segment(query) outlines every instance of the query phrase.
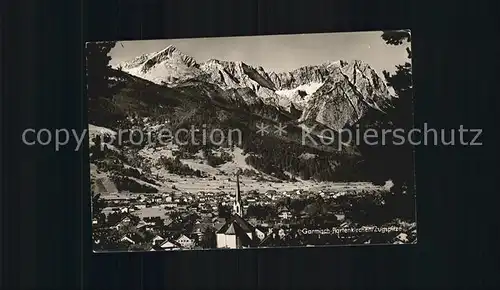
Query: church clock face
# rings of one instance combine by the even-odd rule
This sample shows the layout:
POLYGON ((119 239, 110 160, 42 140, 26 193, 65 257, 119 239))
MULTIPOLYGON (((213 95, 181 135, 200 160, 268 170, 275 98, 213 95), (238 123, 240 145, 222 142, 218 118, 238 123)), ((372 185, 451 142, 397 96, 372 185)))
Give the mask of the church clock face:
POLYGON ((237 214, 241 216, 241 208, 238 201, 235 201, 233 209, 235 214, 237 214))

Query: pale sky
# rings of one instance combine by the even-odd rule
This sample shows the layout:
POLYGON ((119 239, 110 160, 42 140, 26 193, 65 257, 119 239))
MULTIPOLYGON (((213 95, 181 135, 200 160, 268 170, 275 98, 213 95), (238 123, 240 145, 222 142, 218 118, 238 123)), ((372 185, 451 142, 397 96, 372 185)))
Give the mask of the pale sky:
POLYGON ((142 54, 159 51, 172 44, 185 54, 193 57, 198 62, 203 62, 212 58, 220 60, 241 61, 252 66, 261 66, 267 71, 283 72, 292 70, 306 65, 317 65, 328 61, 360 59, 366 62, 381 74, 382 70, 394 72, 396 64, 402 64, 408 60, 406 50, 409 44, 395 46, 386 44, 381 37, 382 31, 369 32, 329 33, 289 35, 261 36, 180 39, 162 40, 142 40, 117 42, 116 46, 109 53, 112 59, 109 63, 112 65, 132 59, 142 54))

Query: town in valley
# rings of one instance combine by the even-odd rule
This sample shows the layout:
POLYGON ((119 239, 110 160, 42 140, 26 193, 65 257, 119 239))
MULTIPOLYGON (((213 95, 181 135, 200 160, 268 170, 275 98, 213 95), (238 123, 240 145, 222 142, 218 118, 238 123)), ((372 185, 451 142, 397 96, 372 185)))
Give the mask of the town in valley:
POLYGON ((368 32, 154 40, 90 42, 86 44, 86 68, 88 107, 88 147, 93 245, 94 252, 195 250, 390 244, 413 244, 417 242, 416 201, 413 146, 408 142, 396 143, 386 140, 381 143, 343 138, 398 129, 408 133, 413 127, 413 93, 411 55, 411 32, 406 30, 368 32))
POLYGON ((202 249, 316 246, 321 245, 339 245, 392 243, 396 244, 411 243, 416 240, 416 224, 399 220, 383 219, 383 199, 385 194, 390 194, 387 186, 376 186, 359 183, 338 184, 329 192, 312 192, 300 189, 289 191, 268 190, 264 192, 253 190, 242 193, 239 187, 239 175, 227 178, 233 184, 234 192, 222 191, 203 191, 192 193, 177 191, 166 193, 111 193, 94 196, 94 205, 100 207, 100 212, 95 214, 92 222, 94 234, 94 249, 104 251, 160 251, 202 249), (380 221, 361 214, 369 203, 380 221))

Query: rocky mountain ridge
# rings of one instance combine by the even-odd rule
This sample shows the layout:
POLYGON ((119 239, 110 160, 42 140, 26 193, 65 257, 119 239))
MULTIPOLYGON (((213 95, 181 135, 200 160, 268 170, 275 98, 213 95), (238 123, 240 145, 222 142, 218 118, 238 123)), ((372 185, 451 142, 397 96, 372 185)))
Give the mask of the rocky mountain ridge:
POLYGON ((93 180, 101 180, 95 184, 97 189, 110 192, 113 186, 119 191, 143 192, 181 189, 190 190, 203 179, 207 182, 204 186, 219 190, 220 181, 241 170, 248 183, 261 187, 267 182, 282 188, 282 180, 303 187, 308 181, 363 181, 362 165, 363 157, 354 143, 337 150, 337 144, 326 145, 302 139, 303 125, 317 126, 311 137, 319 142, 320 130, 328 128, 339 130, 360 123, 373 123, 391 104, 392 97, 384 80, 367 64, 359 60, 328 62, 299 68, 290 72, 276 73, 238 61, 210 60, 199 62, 170 45, 161 51, 140 55, 131 61, 122 63, 113 69, 114 76, 109 85, 117 88, 112 95, 89 100, 89 123, 94 131, 108 134, 125 129, 151 133, 154 138, 163 128, 175 133, 178 129, 203 128, 209 132, 215 129, 225 131, 237 129, 243 133, 240 144, 203 145, 203 134, 196 135, 197 142, 186 144, 161 144, 152 138, 153 142, 112 144, 104 151, 99 150, 96 135, 89 138, 93 180), (257 128, 262 124, 272 128, 266 136, 257 133, 257 128), (277 134, 272 129, 281 124, 286 124, 286 135, 277 134))
MULTIPOLYGON (((302 67, 289 72, 269 72, 261 67, 254 67, 240 61, 230 61, 211 59, 205 62, 199 63, 192 57, 185 54, 175 47, 170 45, 159 52, 144 54, 128 62, 121 63, 119 67, 125 72, 160 85, 171 87, 185 86, 187 82, 199 81, 217 86, 215 90, 223 91, 227 95, 231 95, 234 100, 249 106, 261 103, 295 114, 298 122, 315 122, 330 128, 338 130, 355 123, 370 110, 384 111, 386 107, 390 106, 392 96, 383 78, 378 75, 376 71, 361 60, 326 62, 322 64, 302 67)), ((221 91, 214 94, 220 95, 221 91)), ((208 89, 206 85, 204 90, 208 89)))

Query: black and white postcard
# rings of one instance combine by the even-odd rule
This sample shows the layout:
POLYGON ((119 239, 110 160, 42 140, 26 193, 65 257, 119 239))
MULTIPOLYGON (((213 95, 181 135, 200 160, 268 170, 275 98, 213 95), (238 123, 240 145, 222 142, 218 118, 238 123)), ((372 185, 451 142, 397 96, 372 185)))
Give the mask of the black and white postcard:
POLYGON ((89 154, 92 204, 93 252, 194 250, 401 244, 417 243, 416 200, 413 149, 408 133, 413 125, 413 104, 411 56, 411 35, 409 30, 362 32, 154 40, 91 42, 86 44, 89 154))

